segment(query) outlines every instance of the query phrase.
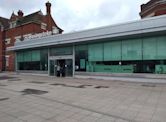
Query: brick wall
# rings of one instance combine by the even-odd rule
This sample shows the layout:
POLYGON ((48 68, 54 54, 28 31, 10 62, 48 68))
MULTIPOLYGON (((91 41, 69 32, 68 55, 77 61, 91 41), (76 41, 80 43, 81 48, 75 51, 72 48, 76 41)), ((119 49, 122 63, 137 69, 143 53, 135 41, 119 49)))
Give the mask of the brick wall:
POLYGON ((162 15, 166 14, 166 3, 162 3, 162 1, 160 4, 160 0, 154 0, 156 1, 152 0, 150 1, 146 4, 142 4, 141 6, 141 10, 140 14, 141 18, 144 18, 149 17, 162 15))
MULTIPOLYGON (((15 46, 14 45, 15 41, 16 41, 15 37, 21 36, 22 37, 27 34, 35 34, 48 31, 52 31, 52 28, 53 26, 58 28, 60 32, 58 33, 62 33, 63 32, 56 24, 51 15, 51 3, 47 2, 46 5, 46 15, 36 15, 40 13, 37 12, 32 14, 37 14, 34 16, 38 16, 37 19, 38 21, 39 22, 31 22, 35 20, 33 19, 26 22, 30 22, 26 24, 25 24, 12 28, 6 29, 8 30, 3 31, 3 35, 0 31, 0 72, 1 70, 14 71, 15 69, 15 56, 14 52, 12 52, 6 51, 7 47, 15 46), (46 29, 42 29, 41 26, 41 22, 47 24, 46 29), (8 44, 2 44, 3 41, 7 39, 10 39, 10 43, 8 44), (7 59, 5 58, 6 56, 7 58, 7 59), (40 17, 40 20, 38 20, 39 19, 40 17), (3 58, 2 56, 3 54, 3 58), (6 59, 6 63, 5 61, 6 59)), ((9 21, 16 21, 18 17, 19 18, 25 17, 23 15, 23 13, 20 9, 18 12, 18 15, 15 15, 13 12, 9 21)))
POLYGON ((2 71, 3 63, 2 65, 3 60, 2 62, 3 55, 2 50, 3 52, 3 48, 2 44, 3 46, 2 41, 2 32, 0 30, 0 71, 2 71))
MULTIPOLYGON (((11 39, 10 44, 6 44, 6 48, 12 46, 14 46, 15 40, 16 42, 15 37, 20 36, 22 36, 28 34, 32 34, 44 32, 48 31, 46 30, 41 29, 41 25, 39 24, 34 23, 30 23, 28 24, 14 28, 10 29, 6 31, 6 39, 9 39, 7 38, 11 39)), ((9 71, 14 71, 15 69, 15 56, 14 52, 7 52, 6 50, 6 56, 9 56, 8 60, 9 60, 8 66, 6 66, 6 70, 9 71)))
POLYGON ((0 71, 4 71, 5 69, 5 45, 4 40, 5 36, 4 38, 5 34, 5 31, 1 32, 3 31, 0 31, 0 71))

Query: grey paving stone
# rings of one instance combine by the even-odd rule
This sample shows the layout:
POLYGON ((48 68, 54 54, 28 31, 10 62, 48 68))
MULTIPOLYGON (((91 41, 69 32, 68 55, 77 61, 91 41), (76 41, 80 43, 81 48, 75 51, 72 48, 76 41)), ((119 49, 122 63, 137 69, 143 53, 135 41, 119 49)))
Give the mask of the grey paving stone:
POLYGON ((98 122, 115 122, 116 119, 112 117, 105 116, 101 116, 97 121, 98 122))
POLYGON ((20 119, 26 122, 41 122, 45 120, 46 121, 45 119, 39 116, 34 115, 30 114, 29 115, 18 117, 18 119, 20 119))
MULTIPOLYGON (((134 83, 118 81, 109 81, 89 79, 58 78, 52 77, 44 77, 32 76, 20 75, 14 76, 16 75, 7 74, 7 75, 21 79, 21 81, 17 82, 0 81, 0 84, 8 85, 0 89, 0 98, 5 97, 9 97, 10 99, 4 101, 0 101, 0 122, 3 120, 2 122, 26 122, 24 121, 31 122, 126 122, 130 120, 136 122, 165 122, 166 118, 166 84, 158 84, 154 87, 144 87, 140 85, 143 83, 134 83), (48 91, 48 93, 43 95, 21 95, 20 91, 25 89, 39 89, 44 91, 48 91), (48 84, 52 84, 54 83, 59 83, 66 84, 74 86, 78 86, 84 84, 91 84, 92 86, 85 87, 84 89, 72 87, 53 86, 48 84), (28 82, 30 81, 36 81, 45 82, 45 84, 33 84, 28 82), (105 88, 95 89, 94 86, 109 86, 109 88, 105 88)), ((141 79, 144 81, 147 79, 141 79)))

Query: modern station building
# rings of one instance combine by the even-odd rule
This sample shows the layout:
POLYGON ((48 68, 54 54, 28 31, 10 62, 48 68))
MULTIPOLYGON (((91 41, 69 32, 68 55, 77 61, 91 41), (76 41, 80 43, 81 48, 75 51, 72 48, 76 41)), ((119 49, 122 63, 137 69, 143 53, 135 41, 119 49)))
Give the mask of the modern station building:
POLYGON ((15 63, 16 71, 25 72, 31 72, 44 73, 53 76, 57 76, 57 66, 63 67, 65 72, 65 76, 73 76, 79 73, 87 73, 91 72, 106 73, 166 73, 166 14, 161 16, 153 17, 127 23, 98 28, 94 29, 71 33, 55 35, 48 36, 42 37, 42 35, 35 38, 28 38, 23 41, 16 41, 14 46, 7 49, 9 51, 15 51, 16 60, 15 63))

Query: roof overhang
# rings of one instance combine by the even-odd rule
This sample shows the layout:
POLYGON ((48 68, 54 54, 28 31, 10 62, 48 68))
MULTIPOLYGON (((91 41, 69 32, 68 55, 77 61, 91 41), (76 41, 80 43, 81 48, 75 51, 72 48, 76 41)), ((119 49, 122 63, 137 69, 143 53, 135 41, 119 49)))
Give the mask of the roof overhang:
POLYGON ((119 24, 93 29, 77 32, 64 34, 53 35, 41 38, 38 38, 29 40, 25 40, 21 42, 17 42, 16 41, 15 46, 7 48, 7 51, 12 51, 25 49, 34 48, 45 47, 55 45, 70 44, 74 43, 91 42, 95 42, 96 40, 105 39, 113 40, 118 38, 118 39, 126 37, 142 37, 146 36, 164 34, 166 35, 166 15, 162 15, 164 16, 160 16, 144 19, 140 20, 126 23, 122 24, 119 24))

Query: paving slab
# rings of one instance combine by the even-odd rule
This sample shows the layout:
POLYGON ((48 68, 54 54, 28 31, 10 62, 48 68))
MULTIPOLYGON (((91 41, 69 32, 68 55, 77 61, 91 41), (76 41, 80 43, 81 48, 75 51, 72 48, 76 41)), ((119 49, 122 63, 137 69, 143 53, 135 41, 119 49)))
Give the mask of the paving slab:
MULTIPOLYGON (((66 122, 166 122, 166 84, 162 83, 163 84, 156 83, 130 82, 123 81, 89 79, 69 78, 61 78, 42 76, 22 75, 18 75, 11 73, 2 73, 0 76, 5 76, 5 78, 1 78, 0 83, 0 92, 0 122, 66 122), (27 92, 30 94, 24 94, 22 93, 27 90, 32 90, 27 92), (44 93, 40 95, 39 91, 44 91, 44 93), (51 85, 53 84, 59 84, 57 85, 51 85)), ((147 81, 146 77, 143 81, 147 81)))

